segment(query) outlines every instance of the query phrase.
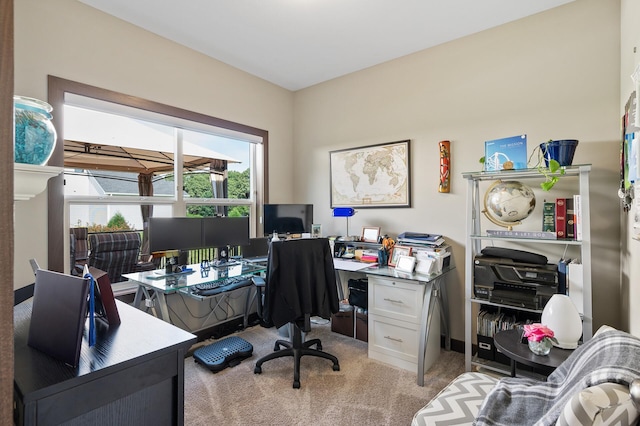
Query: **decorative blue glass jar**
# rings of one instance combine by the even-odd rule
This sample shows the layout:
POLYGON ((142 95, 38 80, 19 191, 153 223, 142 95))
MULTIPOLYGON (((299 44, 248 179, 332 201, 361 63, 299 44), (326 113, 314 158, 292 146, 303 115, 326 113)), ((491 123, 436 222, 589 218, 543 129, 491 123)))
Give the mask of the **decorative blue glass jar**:
POLYGON ((15 125, 14 146, 14 162, 38 165, 45 165, 51 156, 55 147, 57 137, 55 129, 51 121, 52 117, 51 114, 52 108, 48 103, 32 98, 20 96, 14 96, 14 121, 15 125))

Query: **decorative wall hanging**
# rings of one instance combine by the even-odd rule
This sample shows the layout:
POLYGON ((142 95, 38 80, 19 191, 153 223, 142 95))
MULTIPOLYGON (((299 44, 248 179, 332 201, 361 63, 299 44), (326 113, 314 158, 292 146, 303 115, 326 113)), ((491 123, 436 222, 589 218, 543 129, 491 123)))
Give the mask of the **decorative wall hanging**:
POLYGON ((409 140, 367 146, 359 148, 330 151, 331 208, 346 206, 359 208, 388 207, 410 207, 410 157, 409 140))
POLYGON ((438 190, 442 193, 450 193, 450 141, 439 141, 440 165, 440 175, 439 186, 438 190))

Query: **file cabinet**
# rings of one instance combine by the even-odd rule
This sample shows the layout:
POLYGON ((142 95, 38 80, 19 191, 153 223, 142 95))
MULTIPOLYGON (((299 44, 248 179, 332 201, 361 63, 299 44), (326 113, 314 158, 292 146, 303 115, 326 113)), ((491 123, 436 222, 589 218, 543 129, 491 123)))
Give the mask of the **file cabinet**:
MULTIPOLYGON (((425 291, 432 291, 431 284, 418 281, 369 275, 368 303, 369 307, 368 344, 368 357, 414 372, 418 373, 420 334, 420 326, 425 323, 422 319, 425 296, 425 291)), ((440 352, 440 321, 439 306, 435 304, 431 323, 426 344, 426 352, 424 360, 424 371, 428 369, 438 357, 440 352)))

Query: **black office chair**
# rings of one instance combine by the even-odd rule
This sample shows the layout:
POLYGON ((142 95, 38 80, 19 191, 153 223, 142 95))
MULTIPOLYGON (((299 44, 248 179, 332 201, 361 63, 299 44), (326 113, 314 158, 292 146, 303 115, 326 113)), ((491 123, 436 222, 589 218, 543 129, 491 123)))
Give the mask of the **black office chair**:
POLYGON ((278 328, 290 323, 290 341, 276 340, 274 352, 261 358, 256 362, 254 373, 258 374, 262 373, 262 364, 272 359, 288 356, 294 357, 294 371, 293 388, 300 388, 300 360, 302 356, 309 355, 323 358, 333 361, 333 371, 340 371, 338 359, 334 356, 323 351, 320 339, 303 340, 303 334, 311 330, 310 316, 318 316, 330 320, 331 314, 339 311, 339 306, 333 261, 328 239, 324 238, 271 242, 267 272, 266 289, 263 313, 264 319, 278 328))

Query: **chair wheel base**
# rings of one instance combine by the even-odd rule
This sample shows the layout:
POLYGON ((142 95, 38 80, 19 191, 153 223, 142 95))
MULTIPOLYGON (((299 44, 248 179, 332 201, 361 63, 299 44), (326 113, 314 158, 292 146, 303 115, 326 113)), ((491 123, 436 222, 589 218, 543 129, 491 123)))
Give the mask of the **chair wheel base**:
POLYGON ((262 371, 261 367, 256 366, 254 369, 254 374, 261 374, 262 372, 262 371))
POLYGON ((293 384, 293 388, 295 389, 299 389, 300 387, 300 382, 298 381, 294 381, 293 384))
POLYGON ((340 367, 339 364, 334 364, 333 367, 333 371, 340 371, 340 367))

